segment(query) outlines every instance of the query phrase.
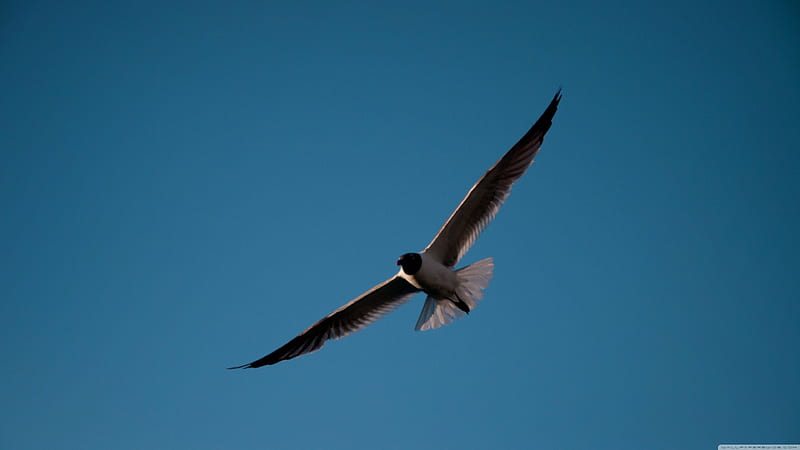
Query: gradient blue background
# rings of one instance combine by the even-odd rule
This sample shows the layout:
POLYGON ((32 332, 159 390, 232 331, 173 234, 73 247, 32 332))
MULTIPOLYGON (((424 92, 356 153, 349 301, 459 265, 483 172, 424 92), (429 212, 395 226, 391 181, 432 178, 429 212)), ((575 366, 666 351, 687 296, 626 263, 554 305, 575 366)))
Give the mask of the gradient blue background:
POLYGON ((14 449, 432 448, 713 449, 720 443, 800 443, 800 289, 799 204, 800 10, 794 2, 579 2, 394 2, 385 4, 340 2, 77 2, 5 1, 0 6, 0 209, 1 448, 14 449), (424 247, 473 183, 538 117, 560 85, 565 96, 539 157, 463 263, 494 256, 497 270, 482 306, 467 318, 434 332, 413 332, 422 295, 373 326, 309 356, 257 370, 231 372, 223 368, 259 358, 359 293, 394 274, 397 255, 424 247))

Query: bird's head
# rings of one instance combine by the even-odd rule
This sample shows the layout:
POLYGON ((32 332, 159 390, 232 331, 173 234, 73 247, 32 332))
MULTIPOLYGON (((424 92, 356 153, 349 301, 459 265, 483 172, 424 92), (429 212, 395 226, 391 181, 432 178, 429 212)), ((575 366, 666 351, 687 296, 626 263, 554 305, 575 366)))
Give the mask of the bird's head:
POLYGON ((401 266, 404 272, 409 275, 413 275, 417 273, 421 268, 422 260, 421 255, 417 253, 405 253, 397 260, 396 265, 401 266))

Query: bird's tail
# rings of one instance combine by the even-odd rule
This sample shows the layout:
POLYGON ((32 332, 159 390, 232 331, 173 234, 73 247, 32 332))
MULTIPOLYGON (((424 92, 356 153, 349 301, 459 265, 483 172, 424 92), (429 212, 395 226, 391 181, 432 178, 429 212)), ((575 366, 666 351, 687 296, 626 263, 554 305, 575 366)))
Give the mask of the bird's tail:
POLYGON ((417 331, 421 331, 438 328, 449 323, 466 314, 477 306, 479 301, 483 298, 483 291, 488 285, 493 273, 494 264, 492 258, 487 258, 457 270, 455 272, 459 280, 459 286, 456 290, 454 299, 439 299, 428 296, 422 310, 415 328, 417 331))

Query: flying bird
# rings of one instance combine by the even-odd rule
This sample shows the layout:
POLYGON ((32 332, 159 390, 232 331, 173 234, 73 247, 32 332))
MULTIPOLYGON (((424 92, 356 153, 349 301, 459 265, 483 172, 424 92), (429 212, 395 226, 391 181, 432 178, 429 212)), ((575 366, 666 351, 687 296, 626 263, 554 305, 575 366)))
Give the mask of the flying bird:
POLYGON ((478 180, 425 249, 418 253, 405 253, 395 262, 401 268, 397 274, 319 320, 280 348, 255 361, 228 369, 253 368, 271 365, 319 350, 329 340, 341 338, 364 328, 408 301, 417 293, 424 292, 427 297, 415 327, 418 331, 439 328, 472 311, 483 297, 483 292, 492 276, 494 265, 490 257, 458 269, 454 268, 495 215, 509 194, 512 186, 526 171, 533 161, 551 124, 561 98, 560 89, 539 119, 514 146, 478 180))

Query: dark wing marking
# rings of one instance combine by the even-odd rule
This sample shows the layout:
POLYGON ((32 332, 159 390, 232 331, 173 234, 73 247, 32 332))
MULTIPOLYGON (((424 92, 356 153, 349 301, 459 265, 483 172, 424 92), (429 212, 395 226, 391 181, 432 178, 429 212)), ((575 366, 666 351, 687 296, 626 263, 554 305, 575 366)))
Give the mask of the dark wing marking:
POLYGON ((532 163, 551 124, 561 98, 560 88, 545 111, 530 129, 471 189, 425 250, 448 267, 454 267, 475 241, 481 232, 493 218, 509 194, 513 183, 521 177, 532 163))
POLYGON ((419 290, 402 278, 396 276, 374 287, 367 292, 331 313, 311 326, 296 337, 275 351, 251 363, 229 368, 229 369, 254 368, 273 364, 319 350, 327 340, 341 338, 364 328, 408 301, 419 290))

